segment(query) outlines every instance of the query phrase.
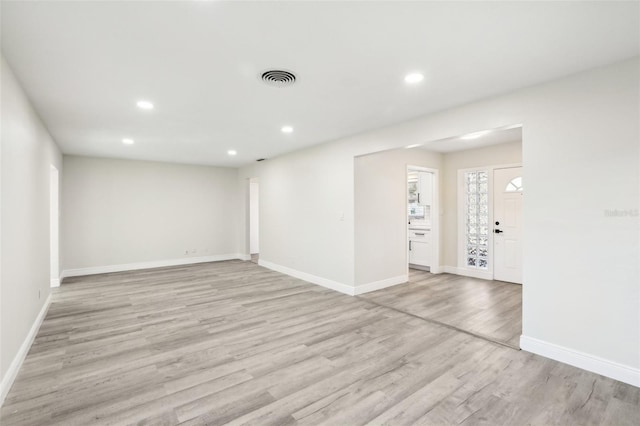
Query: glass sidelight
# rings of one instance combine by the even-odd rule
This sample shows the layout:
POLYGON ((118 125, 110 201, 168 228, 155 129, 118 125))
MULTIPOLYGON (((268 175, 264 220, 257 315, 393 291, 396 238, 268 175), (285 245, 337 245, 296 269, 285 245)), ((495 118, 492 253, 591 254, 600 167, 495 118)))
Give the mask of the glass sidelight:
POLYGON ((466 203, 465 207, 466 225, 466 233, 465 237, 466 243, 466 265, 473 268, 488 269, 489 231, 489 218, 488 171, 472 171, 465 173, 464 177, 465 181, 465 195, 466 203))

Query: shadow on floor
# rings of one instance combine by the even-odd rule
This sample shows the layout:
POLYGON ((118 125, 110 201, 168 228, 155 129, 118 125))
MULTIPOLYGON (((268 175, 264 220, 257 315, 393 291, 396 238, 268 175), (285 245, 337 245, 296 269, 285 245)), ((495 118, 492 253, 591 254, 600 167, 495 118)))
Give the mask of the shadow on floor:
POLYGON ((514 348, 519 350, 519 338, 522 332, 522 286, 517 284, 473 278, 449 274, 432 274, 425 271, 410 269, 409 283, 365 294, 360 297, 371 302, 451 327, 470 334, 514 348))

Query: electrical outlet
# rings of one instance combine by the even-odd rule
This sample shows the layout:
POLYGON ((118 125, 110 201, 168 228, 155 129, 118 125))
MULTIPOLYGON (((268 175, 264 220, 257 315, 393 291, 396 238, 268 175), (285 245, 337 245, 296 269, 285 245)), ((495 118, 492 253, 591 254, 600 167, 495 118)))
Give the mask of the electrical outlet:
POLYGON ((191 249, 190 252, 191 254, 195 254, 197 251, 197 249, 193 248, 195 249, 191 249))

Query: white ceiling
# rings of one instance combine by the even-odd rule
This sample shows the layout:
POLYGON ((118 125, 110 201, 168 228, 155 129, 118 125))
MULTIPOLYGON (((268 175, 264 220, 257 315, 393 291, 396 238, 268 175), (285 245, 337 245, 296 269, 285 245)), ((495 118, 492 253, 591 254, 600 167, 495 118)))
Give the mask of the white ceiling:
POLYGON ((444 153, 478 148, 488 146, 514 142, 522 142, 522 127, 517 127, 498 129, 486 129, 471 133, 470 135, 476 134, 479 137, 472 139, 464 139, 466 135, 462 135, 430 142, 423 145, 419 148, 427 150, 444 153))
POLYGON ((47 126, 65 153, 228 166, 236 166, 400 121, 638 55, 640 2, 285 2, 158 2, 116 1, 112 2, 2 1, 2 50, 47 126), (257 75, 268 67, 294 70, 300 81, 288 89, 265 86, 257 75), (423 71, 426 80, 412 87, 403 82, 405 73, 423 71), (139 99, 151 100, 157 107, 152 111, 140 111, 134 104, 139 99), (289 136, 279 131, 286 123, 296 128, 289 136), (123 137, 132 137, 137 143, 127 147, 120 142, 123 137), (228 148, 238 150, 237 157, 227 157, 228 148))

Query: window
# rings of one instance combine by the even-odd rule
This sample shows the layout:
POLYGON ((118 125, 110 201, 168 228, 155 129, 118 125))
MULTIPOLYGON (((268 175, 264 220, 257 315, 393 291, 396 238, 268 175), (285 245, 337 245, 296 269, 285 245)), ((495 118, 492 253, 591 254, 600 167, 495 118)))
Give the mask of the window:
POLYGON ((523 191, 522 182, 522 177, 517 177, 513 179, 506 185, 505 192, 521 192, 523 191))
POLYGON ((466 226, 465 240, 466 244, 466 251, 465 262, 467 267, 482 269, 488 269, 489 231, 489 204, 488 171, 472 171, 464 173, 465 194, 466 202, 465 206, 466 226))

